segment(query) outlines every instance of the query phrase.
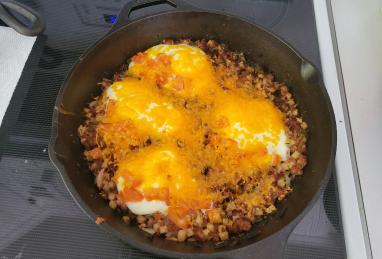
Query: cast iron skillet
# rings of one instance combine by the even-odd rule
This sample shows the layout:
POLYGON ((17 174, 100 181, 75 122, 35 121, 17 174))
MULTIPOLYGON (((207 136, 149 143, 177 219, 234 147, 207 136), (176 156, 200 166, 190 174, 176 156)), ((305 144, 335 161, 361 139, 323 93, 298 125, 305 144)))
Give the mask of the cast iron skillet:
POLYGON ((131 11, 157 3, 156 0, 130 2, 120 12, 117 23, 105 36, 83 54, 74 66, 60 90, 53 115, 52 135, 49 146, 49 155, 62 177, 73 198, 93 221, 99 216, 106 218, 106 222, 101 226, 132 246, 156 254, 175 257, 206 258, 282 258, 285 243, 292 229, 314 204, 328 180, 335 155, 336 139, 336 126, 330 101, 319 73, 310 63, 283 41, 264 29, 254 24, 226 14, 200 10, 180 0, 167 0, 166 2, 174 6, 175 10, 148 16, 131 21, 129 17, 131 11), (92 175, 83 156, 83 149, 77 136, 77 129, 83 119, 82 110, 92 98, 100 93, 97 84, 104 77, 110 77, 131 56, 161 42, 164 38, 214 39, 228 45, 231 50, 243 52, 248 59, 271 69, 278 81, 285 81, 290 88, 298 104, 303 117, 309 126, 309 133, 307 149, 308 163, 303 176, 294 180, 294 192, 283 202, 279 205, 279 213, 273 216, 238 241, 231 241, 218 248, 213 244, 205 243, 196 246, 191 244, 174 242, 159 238, 149 238, 136 226, 123 224, 118 213, 109 208, 108 203, 100 197, 92 175))

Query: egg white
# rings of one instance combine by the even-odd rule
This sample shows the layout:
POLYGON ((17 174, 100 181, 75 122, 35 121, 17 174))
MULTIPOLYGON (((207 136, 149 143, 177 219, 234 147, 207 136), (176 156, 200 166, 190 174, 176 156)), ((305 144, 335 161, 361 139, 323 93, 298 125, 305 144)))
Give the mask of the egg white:
POLYGON ((261 142, 267 149, 268 154, 272 155, 276 154, 280 156, 282 161, 288 160, 289 149, 287 143, 287 138, 284 130, 281 130, 278 136, 278 140, 277 144, 266 139, 272 138, 275 134, 269 131, 254 134, 250 137, 248 137, 251 133, 247 128, 242 126, 240 122, 237 122, 232 125, 232 129, 228 135, 228 137, 234 140, 237 144, 240 149, 246 149, 252 144, 261 142))
POLYGON ((288 159, 289 150, 288 146, 286 142, 287 140, 286 135, 284 130, 282 130, 279 135, 279 140, 276 146, 274 143, 270 142, 267 143, 267 150, 269 154, 278 154, 281 158, 282 161, 284 161, 288 159))
POLYGON ((159 200, 155 200, 149 201, 145 199, 143 199, 143 200, 135 202, 127 202, 126 204, 128 208, 129 208, 131 212, 137 215, 145 215, 152 214, 158 212, 162 213, 163 214, 167 214, 168 206, 164 201, 159 200))

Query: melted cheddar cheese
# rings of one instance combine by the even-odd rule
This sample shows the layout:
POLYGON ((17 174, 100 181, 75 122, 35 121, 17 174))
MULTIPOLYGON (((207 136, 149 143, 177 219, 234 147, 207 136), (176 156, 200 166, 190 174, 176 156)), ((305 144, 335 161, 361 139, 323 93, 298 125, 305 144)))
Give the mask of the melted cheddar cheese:
POLYGON ((189 158, 180 152, 177 147, 168 145, 164 146, 152 146, 142 150, 142 151, 131 155, 125 160, 120 162, 118 170, 114 177, 119 192, 124 196, 126 201, 138 201, 144 198, 148 200, 158 200, 163 201, 176 207, 201 208, 207 208, 211 206, 211 201, 208 199, 209 195, 197 180, 200 173, 196 168, 192 167, 188 164, 189 158), (139 192, 135 195, 129 196, 129 192, 139 192))
POLYGON ((159 86, 174 92, 182 96, 192 97, 205 95, 217 88, 215 73, 208 57, 203 51, 198 48, 183 44, 175 45, 169 45, 161 44, 153 47, 133 58, 129 66, 128 74, 137 77, 153 81, 159 86))
POLYGON ((164 134, 169 134, 175 131, 183 129, 183 127, 187 122, 187 115, 183 114, 177 109, 175 109, 171 101, 161 96, 148 82, 134 78, 127 78, 123 81, 117 82, 107 89, 106 96, 109 100, 107 107, 106 114, 103 122, 110 123, 114 123, 122 121, 131 120, 137 128, 143 131, 157 135, 164 134))
MULTIPOLYGON (((251 95, 234 87, 236 79, 230 79, 230 87, 225 88, 219 87, 219 78, 208 56, 198 48, 184 44, 174 45, 160 44, 134 56, 123 81, 115 82, 105 90, 102 98, 105 105, 105 112, 97 132, 106 147, 117 153, 118 168, 113 178, 118 188, 120 198, 136 214, 168 213, 170 219, 185 228, 184 215, 192 210, 211 209, 221 196, 213 188, 219 185, 236 181, 242 176, 251 176, 255 172, 261 172, 287 158, 288 151, 283 114, 269 100, 251 95), (150 140, 150 145, 145 144, 150 140)), ((243 195, 250 205, 261 203, 261 195, 243 195)), ((271 184, 265 175, 259 175, 264 192, 269 192, 271 184)))
POLYGON ((255 99, 238 93, 234 94, 230 93, 225 93, 219 95, 216 101, 216 105, 214 115, 217 131, 221 135, 226 138, 234 141, 239 149, 254 153, 255 155, 252 160, 260 168, 266 169, 275 157, 275 154, 285 160, 287 155, 285 129, 283 115, 269 100, 259 98, 255 99))

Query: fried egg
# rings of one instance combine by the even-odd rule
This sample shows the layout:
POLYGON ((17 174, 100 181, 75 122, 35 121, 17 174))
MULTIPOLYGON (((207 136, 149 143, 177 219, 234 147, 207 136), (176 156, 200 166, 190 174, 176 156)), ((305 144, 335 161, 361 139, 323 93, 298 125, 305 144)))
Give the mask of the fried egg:
POLYGON ((255 154, 252 159, 256 167, 265 168, 274 163, 288 159, 289 151, 287 143, 287 137, 285 131, 285 127, 283 115, 274 105, 271 101, 263 98, 254 98, 243 95, 239 92, 234 94, 230 93, 223 93, 218 96, 216 103, 215 111, 213 117, 217 125, 217 132, 226 138, 234 141, 239 149, 246 152, 255 154))
POLYGON ((159 44, 149 49, 135 57, 129 65, 128 74, 137 77, 144 78, 148 78, 155 82, 159 86, 173 91, 182 96, 203 96, 209 91, 216 89, 216 78, 209 57, 199 48, 184 44, 173 45, 163 44, 159 44))
POLYGON ((109 100, 104 121, 108 123, 113 123, 127 120, 131 120, 135 123, 136 127, 144 131, 156 134, 170 133, 179 129, 182 125, 186 123, 186 117, 177 109, 175 109, 172 103, 164 97, 159 95, 152 87, 142 80, 134 78, 128 78, 123 81, 116 82, 106 90, 106 96, 109 100))
POLYGON ((198 208, 208 209, 210 205, 207 193, 203 191, 202 185, 198 184, 195 178, 196 173, 187 165, 187 160, 176 147, 152 147, 142 150, 128 158, 127 160, 121 161, 113 179, 116 183, 119 194, 130 210, 137 215, 144 215, 159 212, 166 214, 169 206, 175 207, 198 208))

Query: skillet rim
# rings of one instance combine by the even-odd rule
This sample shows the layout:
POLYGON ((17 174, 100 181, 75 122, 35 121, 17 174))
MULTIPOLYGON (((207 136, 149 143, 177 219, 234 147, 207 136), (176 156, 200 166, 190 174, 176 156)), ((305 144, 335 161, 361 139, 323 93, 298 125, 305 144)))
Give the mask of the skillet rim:
MULTIPOLYGON (((230 247, 229 250, 206 253, 193 253, 173 251, 156 247, 133 239, 129 239, 120 232, 105 222, 99 226, 116 236, 121 240, 136 248, 147 252, 169 257, 206 258, 211 258, 233 256, 237 253, 244 252, 256 246, 260 246, 265 243, 270 242, 277 237, 282 237, 286 241, 291 232, 297 224, 307 213, 313 207, 323 191, 322 187, 327 185, 333 169, 336 152, 337 138, 337 133, 335 116, 329 95, 324 84, 320 70, 313 64, 305 58, 293 47, 285 40, 262 26, 243 18, 223 12, 197 9, 198 10, 174 10, 162 12, 138 18, 130 22, 115 29, 113 28, 83 52, 76 62, 72 66, 60 88, 55 103, 52 119, 51 135, 48 146, 48 156, 59 173, 65 185, 73 199, 85 214, 94 222, 99 215, 95 214, 82 199, 72 184, 70 179, 66 172, 66 170, 57 157, 55 150, 55 144, 58 133, 58 117, 60 112, 57 109, 60 105, 66 87, 77 67, 88 54, 107 38, 117 33, 122 30, 127 26, 160 16, 177 13, 204 13, 210 15, 224 16, 250 25, 259 29, 273 37, 288 49, 301 60, 301 64, 307 63, 313 67, 317 75, 317 84, 321 91, 330 117, 328 121, 331 127, 331 137, 330 158, 327 164, 324 176, 319 183, 320 187, 312 197, 305 208, 293 219, 281 228, 263 239, 251 243, 240 247, 230 247)), ((281 247, 283 253, 285 246, 284 243, 281 247)))

